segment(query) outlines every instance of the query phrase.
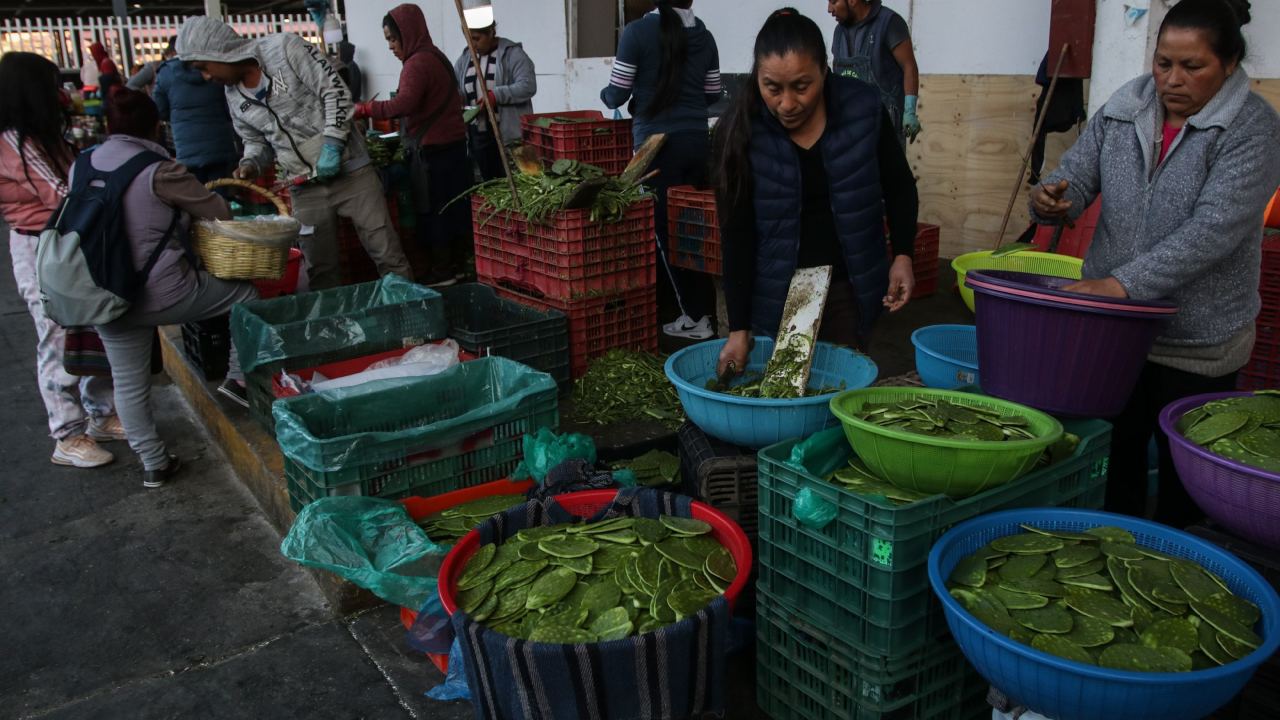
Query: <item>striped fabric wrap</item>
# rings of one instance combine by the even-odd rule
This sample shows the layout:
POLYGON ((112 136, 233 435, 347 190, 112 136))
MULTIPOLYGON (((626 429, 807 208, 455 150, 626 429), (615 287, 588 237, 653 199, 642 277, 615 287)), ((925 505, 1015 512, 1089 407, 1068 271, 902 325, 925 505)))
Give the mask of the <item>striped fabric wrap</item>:
MULTIPOLYGON (((609 642, 588 644, 547 644, 514 639, 487 629, 459 609, 451 620, 461 647, 476 715, 481 720, 669 720, 723 716, 731 615, 723 595, 694 616, 644 635, 609 642)), ((485 522, 478 528, 482 544, 501 542, 522 529, 571 522, 578 519, 559 505, 555 497, 514 508, 485 522)), ((620 491, 613 503, 588 521, 627 516, 655 518, 663 514, 691 517, 691 500, 687 497, 645 489, 633 488, 620 491)))

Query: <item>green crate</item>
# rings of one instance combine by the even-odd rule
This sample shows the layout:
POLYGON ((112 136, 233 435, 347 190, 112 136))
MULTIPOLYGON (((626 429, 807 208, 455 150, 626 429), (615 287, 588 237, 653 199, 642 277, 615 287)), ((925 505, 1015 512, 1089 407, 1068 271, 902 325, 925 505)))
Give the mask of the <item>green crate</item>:
POLYGON ((382 381, 330 393, 304 395, 279 401, 275 409, 292 505, 297 509, 319 497, 346 495, 373 496, 395 499, 411 495, 427 496, 501 479, 513 471, 523 454, 522 437, 543 427, 558 428, 558 391, 551 377, 504 358, 485 358, 453 367, 440 375, 410 380, 382 381))
POLYGON ((436 291, 390 274, 378 281, 239 304, 232 309, 230 329, 241 367, 245 372, 250 415, 270 433, 275 431, 270 409, 275 399, 271 389, 271 377, 284 370, 305 368, 360 357, 448 336, 443 297, 436 291))
POLYGON ((499 296, 491 287, 478 283, 466 283, 442 289, 450 335, 463 350, 478 356, 497 356, 512 359, 549 374, 562 386, 570 380, 568 321, 564 313, 553 309, 539 310, 499 296))
POLYGON ((759 451, 759 588, 802 612, 815 625, 831 629, 844 642, 873 654, 900 656, 917 650, 946 632, 939 605, 931 592, 927 572, 927 555, 936 539, 956 523, 997 510, 1021 507, 1103 507, 1112 426, 1101 420, 1067 422, 1067 429, 1082 439, 1073 457, 967 499, 955 500, 940 495, 902 506, 868 496, 858 495, 787 464, 795 441, 784 442, 759 451), (793 516, 794 499, 804 488, 838 508, 835 519, 819 531, 799 523, 793 516))
POLYGON ((899 659, 867 656, 823 630, 805 622, 794 610, 763 593, 758 595, 756 621, 757 697, 760 708, 775 720, 914 720, 974 717, 983 709, 974 699, 986 684, 970 667, 957 646, 948 638, 929 648, 899 659))

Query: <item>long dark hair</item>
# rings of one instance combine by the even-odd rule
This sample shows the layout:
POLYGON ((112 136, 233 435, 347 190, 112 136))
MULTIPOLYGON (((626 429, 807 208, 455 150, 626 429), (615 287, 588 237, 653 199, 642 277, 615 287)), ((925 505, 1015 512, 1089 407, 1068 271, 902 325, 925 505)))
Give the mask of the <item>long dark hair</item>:
POLYGON ((1183 0, 1169 10, 1159 30, 1161 37, 1167 28, 1200 30, 1208 35, 1211 48, 1224 65, 1241 61, 1245 58, 1248 47, 1241 28, 1251 21, 1251 3, 1247 0, 1183 0))
POLYGON ((659 69, 659 79, 655 94, 644 110, 644 114, 652 116, 664 111, 675 105, 679 99, 682 91, 682 82, 688 51, 688 38, 681 18, 674 8, 678 6, 685 10, 691 6, 691 0, 657 0, 656 4, 660 17, 661 47, 661 59, 659 69))
POLYGON ((749 154, 752 125, 764 106, 758 83, 759 65, 763 58, 794 53, 810 56, 826 74, 827 64, 827 50, 822 31, 813 20, 788 7, 774 12, 766 21, 755 40, 752 68, 729 110, 717 125, 714 138, 715 168, 720 200, 729 204, 735 204, 747 190, 752 171, 749 154))
POLYGON ((382 26, 387 29, 392 37, 398 41, 402 40, 401 32, 397 22, 395 20, 390 13, 387 13, 382 20, 382 26))
POLYGON ((66 180, 74 154, 65 137, 68 121, 67 113, 61 101, 58 66, 41 56, 25 52, 7 52, 0 59, 0 131, 16 130, 19 154, 27 181, 33 185, 26 153, 28 139, 60 179, 66 180))

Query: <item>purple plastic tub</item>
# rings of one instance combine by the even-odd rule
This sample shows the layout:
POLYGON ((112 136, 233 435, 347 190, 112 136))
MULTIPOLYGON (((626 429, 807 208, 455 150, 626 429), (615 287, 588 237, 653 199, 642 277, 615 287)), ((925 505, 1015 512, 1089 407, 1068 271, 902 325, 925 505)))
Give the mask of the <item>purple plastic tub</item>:
POLYGON ((1280 475, 1246 465, 1217 455, 1189 441, 1176 430, 1176 425, 1184 414, 1211 401, 1252 394, 1245 392, 1229 392, 1194 396, 1170 403, 1162 412, 1159 419, 1161 430, 1169 437, 1172 457, 1180 479, 1186 490, 1208 517, 1241 538, 1274 549, 1280 549, 1280 475))
POLYGON ((1178 311, 1171 303, 1121 300, 1061 291, 1062 287, 1076 281, 1051 276, 999 271, 974 271, 967 274, 965 282, 975 293, 981 387, 985 393, 1036 408, 1051 414, 1068 417, 1115 417, 1124 409, 1141 372, 1148 353, 1165 320, 1178 311))

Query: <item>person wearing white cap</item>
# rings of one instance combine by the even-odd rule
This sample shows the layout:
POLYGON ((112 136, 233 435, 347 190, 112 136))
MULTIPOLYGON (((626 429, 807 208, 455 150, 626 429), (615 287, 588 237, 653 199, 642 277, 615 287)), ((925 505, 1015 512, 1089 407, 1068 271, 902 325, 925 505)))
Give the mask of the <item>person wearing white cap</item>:
POLYGON ((532 113, 532 99, 537 89, 534 63, 520 44, 498 36, 492 5, 485 5, 464 10, 464 16, 483 71, 487 95, 482 96, 469 50, 464 50, 455 63, 455 74, 466 105, 475 106, 487 103, 494 109, 499 125, 497 133, 490 126, 487 113, 479 113, 468 126, 468 142, 472 157, 485 181, 505 175, 497 143, 518 144, 521 137, 521 116, 532 113))

